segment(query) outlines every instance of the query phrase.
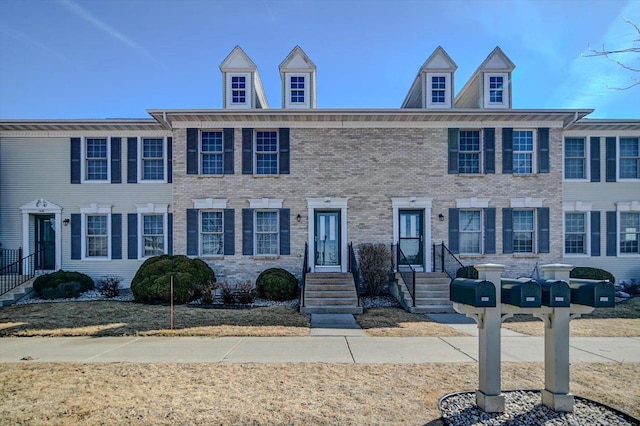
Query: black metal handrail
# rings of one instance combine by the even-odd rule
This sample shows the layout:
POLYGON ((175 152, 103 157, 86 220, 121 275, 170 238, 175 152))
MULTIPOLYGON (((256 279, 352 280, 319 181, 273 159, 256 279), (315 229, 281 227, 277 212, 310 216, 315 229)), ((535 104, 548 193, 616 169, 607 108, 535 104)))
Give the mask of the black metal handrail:
POLYGON ((362 286, 360 273, 352 241, 348 245, 349 254, 348 263, 348 271, 352 274, 354 282, 355 290, 357 298, 357 307, 361 306, 360 294, 362 286))
POLYGON ((300 306, 305 308, 305 291, 306 279, 306 275, 308 271, 308 244, 309 243, 305 242, 305 249, 303 258, 302 277, 301 281, 300 298, 300 306))
POLYGON ((400 248, 400 244, 395 244, 395 250, 391 251, 395 253, 395 262, 397 270, 403 280, 412 300, 412 306, 415 307, 416 305, 415 289, 416 281, 416 271, 411 265, 407 258, 400 248))
POLYGON ((22 255, 22 249, 14 250, 8 250, 4 249, 1 251, 2 257, 2 261, 0 271, 0 295, 7 293, 35 276, 36 256, 35 252, 23 258, 22 255), (5 261, 5 255, 11 256, 5 261), (17 255, 13 254, 17 251, 17 255), (16 256, 17 260, 13 260, 16 256))
POLYGON ((460 261, 446 246, 443 242, 439 244, 433 244, 433 258, 434 272, 444 272, 452 279, 456 278, 458 269, 466 267, 460 261))

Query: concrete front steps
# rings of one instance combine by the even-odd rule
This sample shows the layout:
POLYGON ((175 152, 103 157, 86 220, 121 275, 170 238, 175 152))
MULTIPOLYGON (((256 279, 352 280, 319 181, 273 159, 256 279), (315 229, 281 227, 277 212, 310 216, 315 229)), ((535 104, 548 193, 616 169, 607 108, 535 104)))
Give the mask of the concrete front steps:
MULTIPOLYGON (((0 307, 8 306, 13 304, 19 300, 33 291, 33 282, 36 278, 34 277, 6 293, 0 296, 0 307)), ((0 283, 3 279, 7 279, 7 277, 0 276, 0 283)))
POLYGON ((358 301, 353 278, 351 273, 307 273, 305 279, 304 306, 299 307, 302 314, 360 314, 364 312, 362 306, 358 306, 358 301))
POLYGON ((454 313, 452 303, 449 299, 449 288, 451 279, 445 273, 433 272, 416 272, 416 299, 414 307, 411 296, 402 278, 399 273, 396 274, 397 282, 395 296, 406 310, 413 313, 454 313))

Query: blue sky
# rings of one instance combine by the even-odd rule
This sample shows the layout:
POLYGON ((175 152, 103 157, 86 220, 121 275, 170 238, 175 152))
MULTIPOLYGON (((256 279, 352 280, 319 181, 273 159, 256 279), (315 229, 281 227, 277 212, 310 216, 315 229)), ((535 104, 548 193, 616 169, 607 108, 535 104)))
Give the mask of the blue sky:
MULTIPOLYGON (((629 72, 603 58, 584 58, 588 45, 613 49, 629 47, 638 35, 623 17, 640 24, 640 1, 636 0, 324 0, 92 0, 0 0, 0 118, 147 118, 146 108, 222 108, 220 64, 236 44, 241 46, 258 67, 271 108, 281 108, 279 65, 296 45, 300 45, 318 67, 318 108, 399 108, 420 66, 440 44, 458 65, 454 90, 460 90, 474 71, 494 48, 499 45, 516 65, 513 77, 513 108, 595 108, 591 118, 640 118, 640 86, 622 92, 611 88, 630 84, 629 72)), ((640 57, 625 56, 624 60, 640 69, 640 57)))

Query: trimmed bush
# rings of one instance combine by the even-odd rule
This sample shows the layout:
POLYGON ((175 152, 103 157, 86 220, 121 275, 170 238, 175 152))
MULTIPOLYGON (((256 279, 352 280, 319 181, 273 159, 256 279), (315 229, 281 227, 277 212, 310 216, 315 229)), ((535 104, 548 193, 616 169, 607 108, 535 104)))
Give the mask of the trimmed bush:
POLYGON ((478 279, 478 273, 477 269, 473 266, 466 266, 458 269, 456 273, 456 278, 478 279))
POLYGON ((46 288, 42 290, 42 299, 56 299, 73 298, 77 298, 85 291, 83 285, 78 282, 66 282, 58 285, 58 286, 50 288, 46 288))
POLYGON ((174 303, 183 304, 201 297, 201 291, 208 283, 216 281, 214 272, 206 263, 199 259, 192 259, 183 255, 163 255, 147 259, 139 268, 131 283, 131 289, 136 301, 147 303, 170 303, 171 276, 173 276, 173 287, 174 303))
POLYGON ((570 278, 592 279, 595 280, 607 280, 611 282, 611 284, 615 284, 615 277, 609 272, 605 270, 597 268, 589 267, 575 267, 570 273, 570 278))
POLYGON ((297 295, 298 281, 294 275, 284 269, 278 268, 271 268, 262 272, 258 277, 256 281, 256 288, 258 297, 268 300, 281 301, 294 299, 297 295))
POLYGON ((80 293, 87 291, 94 288, 94 282, 92 278, 79 272, 61 270, 48 274, 42 275, 34 280, 33 287, 38 297, 50 299, 68 297, 78 297, 80 293), (73 285, 69 285, 60 290, 54 290, 59 286, 71 283, 76 283, 73 285), (64 296, 69 294, 72 296, 64 296), (46 292, 47 297, 44 296, 46 292))
POLYGON ((392 254, 388 246, 381 243, 376 244, 368 243, 358 245, 358 252, 360 273, 367 290, 367 294, 371 297, 377 296, 383 293, 388 287, 390 273, 392 269, 392 254))

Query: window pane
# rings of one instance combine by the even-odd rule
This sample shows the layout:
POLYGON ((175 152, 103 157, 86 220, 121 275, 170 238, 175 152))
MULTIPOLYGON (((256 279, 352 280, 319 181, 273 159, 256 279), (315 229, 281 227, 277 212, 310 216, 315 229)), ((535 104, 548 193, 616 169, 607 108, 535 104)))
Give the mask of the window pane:
POLYGON ((460 131, 459 142, 459 173, 480 173, 480 131, 460 131))
POLYGON ((223 174, 223 141, 222 132, 202 132, 201 150, 202 174, 223 174))
POLYGON ((277 212, 256 212, 256 232, 278 232, 277 212))
POLYGON ((256 212, 256 222, 255 226, 256 234, 256 253, 263 255, 268 254, 277 255, 279 251, 278 234, 278 212, 256 212))
POLYGON ((202 222, 201 229, 203 233, 223 233, 223 225, 222 212, 202 212, 202 222))
POLYGON ((565 216, 565 253, 570 254, 586 254, 586 227, 585 214, 581 213, 567 213, 565 216))
POLYGON ((565 166, 565 178, 570 179, 582 179, 586 178, 586 161, 585 138, 565 138, 565 158, 564 162, 565 166))
POLYGON ((142 167, 144 180, 163 180, 164 178, 163 140, 164 139, 143 139, 142 167))
POLYGON ((201 251, 202 255, 223 255, 223 234, 202 234, 202 246, 201 251))
POLYGON ((256 134, 256 174, 278 174, 278 136, 277 132, 271 131, 258 131, 256 134))
POLYGON ((634 213, 620 213, 620 253, 634 253, 636 254, 640 253, 639 245, 640 239, 640 213, 634 213))
POLYGON ((107 139, 103 138, 86 138, 86 180, 107 180, 107 139))
POLYGON ((474 211, 460 211, 459 218, 459 244, 461 253, 470 254, 477 254, 481 253, 481 242, 482 238, 481 227, 481 212, 478 210, 474 211))
POLYGON ((513 212, 513 241, 514 253, 533 253, 534 225, 534 211, 517 211, 517 210, 513 212))
POLYGON ((516 174, 528 174, 533 173, 533 131, 513 131, 513 172, 516 174))
POLYGON ((108 257, 108 240, 107 215, 92 215, 90 216, 86 216, 86 233, 87 237, 86 242, 86 256, 91 257, 108 257))

